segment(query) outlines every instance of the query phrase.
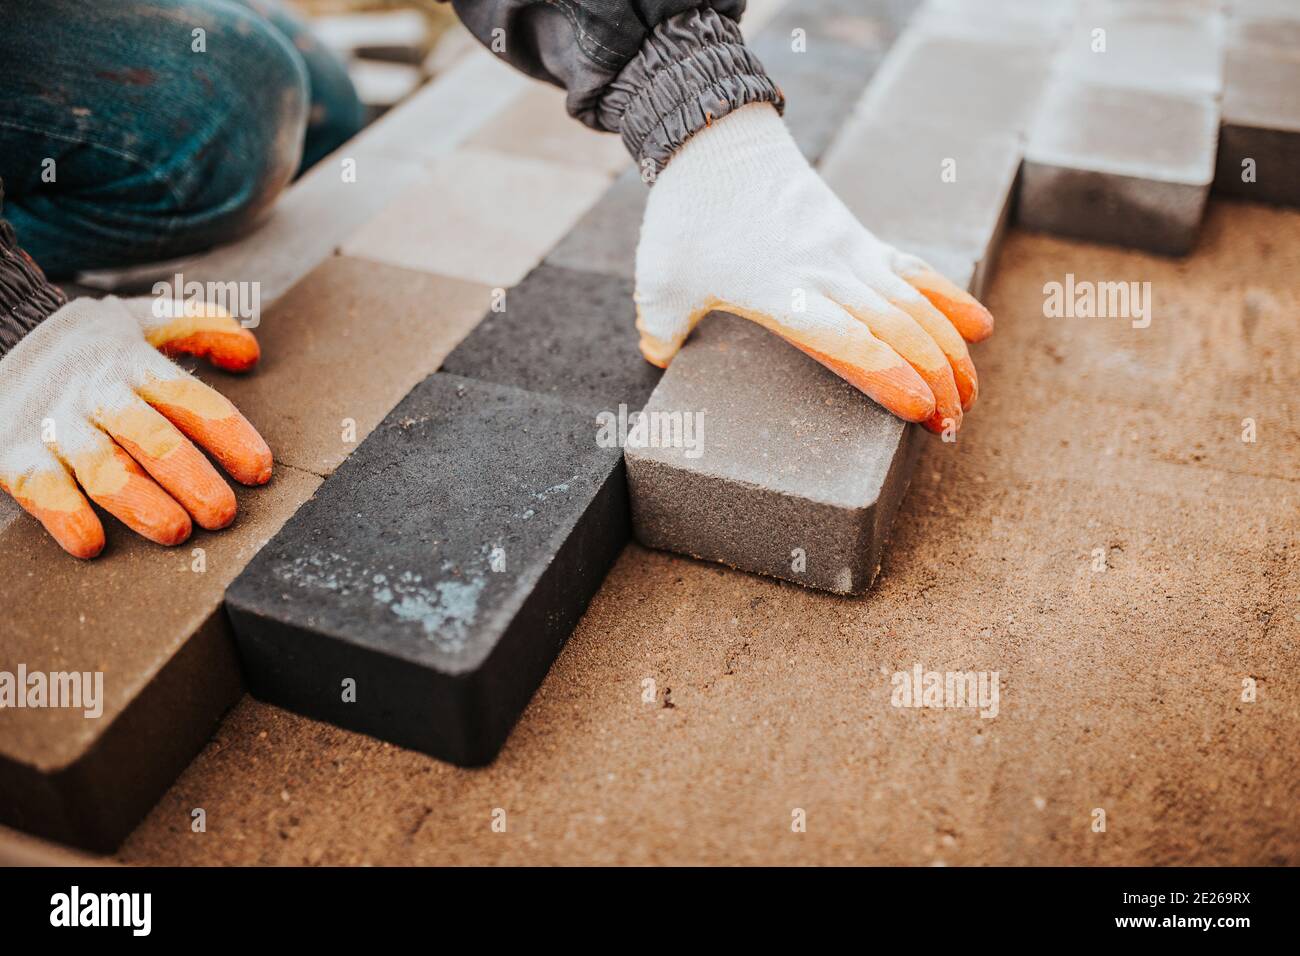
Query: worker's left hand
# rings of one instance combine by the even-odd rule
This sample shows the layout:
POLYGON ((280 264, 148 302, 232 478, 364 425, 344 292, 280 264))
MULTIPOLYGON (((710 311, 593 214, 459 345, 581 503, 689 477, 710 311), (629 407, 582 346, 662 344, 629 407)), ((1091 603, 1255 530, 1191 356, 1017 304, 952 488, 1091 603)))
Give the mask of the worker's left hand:
POLYGON ((896 250, 864 228, 804 159, 773 107, 757 103, 732 112, 689 139, 666 166, 651 189, 636 259, 636 300, 642 352, 651 363, 666 367, 696 323, 708 312, 718 309, 751 319, 790 342, 903 419, 924 423, 931 431, 956 430, 977 396, 979 382, 966 345, 991 334, 994 319, 979 302, 917 257, 896 250))

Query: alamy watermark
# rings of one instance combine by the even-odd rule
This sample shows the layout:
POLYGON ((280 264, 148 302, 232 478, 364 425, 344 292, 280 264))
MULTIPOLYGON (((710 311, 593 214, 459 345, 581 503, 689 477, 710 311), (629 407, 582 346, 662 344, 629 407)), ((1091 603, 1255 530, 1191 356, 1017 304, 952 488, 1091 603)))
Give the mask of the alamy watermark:
POLYGON ((21 708, 81 709, 86 718, 99 718, 103 712, 103 672, 28 671, 26 664, 19 664, 16 673, 0 669, 0 709, 21 708))
POLYGON ((703 455, 704 433, 704 415, 702 411, 690 412, 657 410, 629 412, 627 404, 619 404, 617 412, 602 411, 595 417, 598 425, 597 444, 603 448, 682 448, 686 458, 695 459, 703 455))
POLYGON ((891 705, 900 708, 979 708, 979 717, 987 719, 995 718, 999 711, 999 671, 925 671, 921 664, 917 662, 910 671, 896 671, 891 678, 892 687, 891 705))
POLYGON ((176 273, 170 281, 161 280, 153 284, 152 291, 154 298, 152 306, 153 315, 160 319, 203 315, 204 305, 216 305, 239 321, 244 328, 252 329, 259 327, 261 298, 260 281, 186 281, 181 273, 176 273))
POLYGON ((1123 281, 1105 282, 1077 281, 1073 273, 1067 273, 1064 282, 1051 281, 1044 284, 1043 291, 1045 297, 1043 315, 1049 318, 1130 318, 1132 328, 1144 329, 1150 326, 1152 318, 1151 282, 1123 281))

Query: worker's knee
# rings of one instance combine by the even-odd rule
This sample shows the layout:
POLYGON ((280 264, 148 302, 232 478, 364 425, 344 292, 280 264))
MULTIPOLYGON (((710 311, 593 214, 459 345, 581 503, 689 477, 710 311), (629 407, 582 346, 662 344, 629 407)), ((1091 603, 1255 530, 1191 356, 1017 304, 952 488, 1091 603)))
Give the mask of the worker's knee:
POLYGON ((271 204, 296 173, 301 157, 309 105, 307 73, 300 55, 276 28, 251 11, 227 0, 204 0, 196 5, 191 57, 181 89, 176 91, 171 107, 178 138, 170 155, 159 157, 157 173, 166 181, 181 223, 202 233, 205 240, 220 241, 244 231, 271 204))

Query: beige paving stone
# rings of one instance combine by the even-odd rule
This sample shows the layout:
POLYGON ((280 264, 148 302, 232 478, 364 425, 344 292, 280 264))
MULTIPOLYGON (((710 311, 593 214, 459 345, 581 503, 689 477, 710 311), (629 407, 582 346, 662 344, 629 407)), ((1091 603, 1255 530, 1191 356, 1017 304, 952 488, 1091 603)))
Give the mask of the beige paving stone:
POLYGON ((348 257, 330 257, 266 311, 257 330, 263 358, 252 375, 232 375, 201 370, 201 374, 240 408, 267 440, 277 460, 322 476, 329 475, 415 384, 437 369, 446 355, 491 307, 491 290, 487 286, 348 257))
POLYGON ((345 254, 504 288, 518 283, 598 198, 611 180, 608 174, 467 146, 445 156, 431 167, 431 177, 405 192, 343 244, 345 254))
POLYGON ((107 518, 109 546, 99 559, 83 563, 65 554, 33 519, 20 516, 0 532, 0 605, 6 609, 0 659, 7 672, 102 672, 102 715, 86 718, 83 708, 0 708, 0 821, 29 832, 90 849, 107 850, 120 841, 206 741, 223 713, 240 697, 241 685, 234 650, 220 606, 225 586, 321 482, 313 475, 280 465, 267 487, 237 490, 240 512, 233 527, 218 533, 199 532, 181 547, 166 549, 150 543, 107 518))
POLYGON ((537 82, 494 117, 486 122, 467 142, 468 146, 499 150, 506 153, 545 160, 567 166, 595 170, 613 175, 631 164, 631 159, 618 134, 595 131, 567 114, 565 107, 565 94, 560 88, 537 82))

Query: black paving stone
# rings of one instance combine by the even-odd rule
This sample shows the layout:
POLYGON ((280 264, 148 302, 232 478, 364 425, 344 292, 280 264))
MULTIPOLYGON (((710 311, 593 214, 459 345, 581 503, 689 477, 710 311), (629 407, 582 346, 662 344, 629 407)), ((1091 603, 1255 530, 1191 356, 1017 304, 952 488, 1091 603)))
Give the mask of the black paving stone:
POLYGON ((638 348, 632 283, 627 279, 546 265, 538 267, 506 295, 504 311, 487 313, 478 326, 442 363, 445 372, 565 398, 586 405, 616 411, 620 402, 639 410, 663 373, 643 359, 638 348))
POLYGON ((479 765, 492 760, 630 535, 626 483, 620 450, 597 447, 595 417, 589 409, 519 389, 437 373, 417 386, 249 565, 226 593, 248 687, 264 701, 463 765, 479 765), (355 680, 355 702, 343 699, 347 679, 355 680))

